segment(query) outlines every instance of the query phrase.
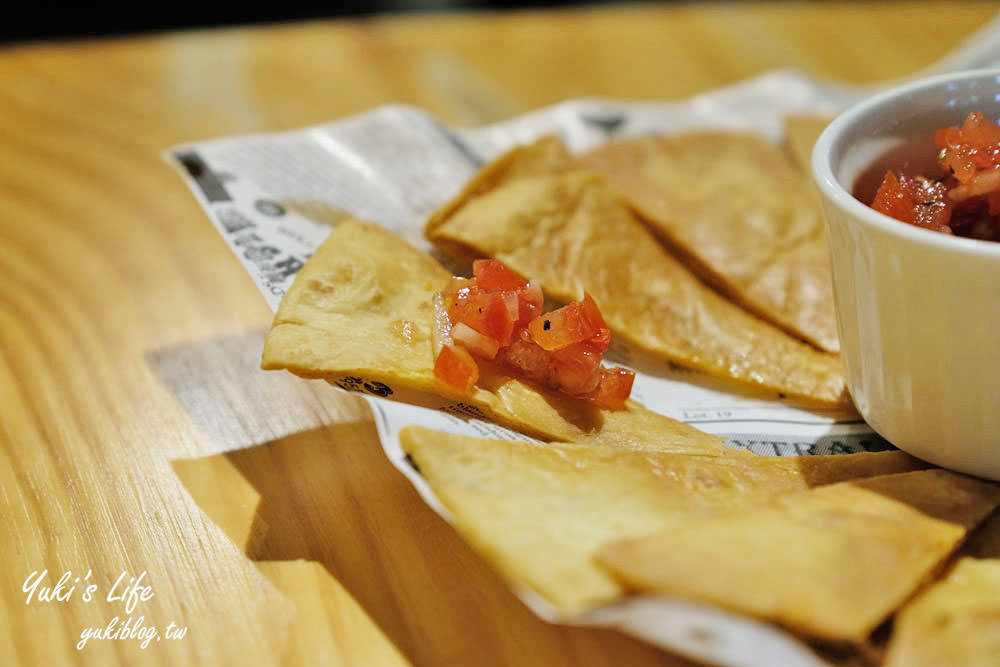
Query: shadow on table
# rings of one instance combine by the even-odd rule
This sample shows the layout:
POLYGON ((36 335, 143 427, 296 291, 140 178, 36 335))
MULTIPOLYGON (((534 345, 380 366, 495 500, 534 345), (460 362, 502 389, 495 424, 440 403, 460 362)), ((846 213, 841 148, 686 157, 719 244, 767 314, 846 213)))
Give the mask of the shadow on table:
MULTIPOLYGON (((319 563, 339 584, 359 604, 375 632, 381 633, 415 665, 467 664, 486 665, 579 665, 583 664, 684 665, 689 663, 610 630, 568 627, 549 624, 535 617, 508 589, 506 585, 420 497, 373 443, 378 440, 372 423, 344 423, 292 434, 262 445, 205 458, 174 461, 174 469, 198 504, 260 567, 272 561, 304 560, 319 563)), ((283 574, 280 582, 265 566, 260 569, 283 591, 301 588, 310 571, 305 566, 300 577, 283 574)), ((334 628, 343 624, 332 619, 321 624, 334 628)))

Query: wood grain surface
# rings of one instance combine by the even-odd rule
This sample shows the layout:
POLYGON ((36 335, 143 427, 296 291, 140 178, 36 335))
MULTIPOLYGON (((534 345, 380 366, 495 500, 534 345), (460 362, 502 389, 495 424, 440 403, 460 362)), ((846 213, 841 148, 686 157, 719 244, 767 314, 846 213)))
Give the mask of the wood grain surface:
POLYGON ((941 57, 990 18, 993 2, 779 3, 771 4, 685 4, 562 11, 372 19, 0 47, 0 560, 0 664, 618 665, 684 665, 687 661, 611 631, 552 626, 530 615, 496 576, 419 498, 381 453, 367 408, 360 400, 316 383, 258 371, 260 343, 272 314, 161 153, 177 143, 221 135, 283 129, 326 121, 391 101, 419 105, 451 122, 477 125, 571 97, 679 98, 778 67, 794 66, 821 77, 862 84, 909 75, 941 57), (84 628, 105 626, 116 617, 143 617, 145 626, 188 628, 185 637, 151 642, 92 640, 77 651, 84 628), (32 572, 46 570, 50 587, 66 570, 83 580, 66 601, 27 600, 22 588, 32 572), (119 575, 139 576, 153 593, 128 613, 123 602, 105 599, 119 575), (83 599, 87 582, 99 586, 90 603, 83 599))

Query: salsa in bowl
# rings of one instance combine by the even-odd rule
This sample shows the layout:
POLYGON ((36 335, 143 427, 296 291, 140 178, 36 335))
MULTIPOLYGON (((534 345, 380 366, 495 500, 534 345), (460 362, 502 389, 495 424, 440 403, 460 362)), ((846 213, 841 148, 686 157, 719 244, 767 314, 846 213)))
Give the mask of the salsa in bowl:
POLYGON ((961 125, 940 128, 933 132, 933 143, 921 138, 881 157, 855 182, 854 195, 875 210, 899 221, 942 233, 984 240, 1000 241, 1000 124, 979 111, 969 113, 961 125), (872 177, 877 177, 880 172, 884 174, 875 192, 871 194, 872 177))

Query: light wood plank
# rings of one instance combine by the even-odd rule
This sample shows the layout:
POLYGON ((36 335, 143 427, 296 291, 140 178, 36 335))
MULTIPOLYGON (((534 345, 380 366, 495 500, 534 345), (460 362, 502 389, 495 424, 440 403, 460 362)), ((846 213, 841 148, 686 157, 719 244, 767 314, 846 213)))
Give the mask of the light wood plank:
POLYGON ((0 47, 0 438, 0 662, 7 664, 360 664, 678 664, 678 659, 612 632, 552 627, 531 616, 492 573, 415 494, 381 456, 367 409, 360 400, 279 375, 264 379, 254 364, 255 347, 272 314, 161 153, 173 144, 219 135, 284 129, 326 121, 393 101, 421 105, 449 122, 483 123, 570 97, 680 98, 777 67, 795 66, 819 76, 859 83, 904 76, 944 55, 996 11, 993 2, 695 4, 372 19, 0 47), (136 642, 92 642, 81 652, 74 648, 84 627, 106 624, 122 607, 107 601, 25 604, 21 585, 33 570, 82 574, 89 568, 105 593, 119 572, 146 573, 156 595, 136 608, 149 625, 186 624, 188 636, 139 649, 136 642))

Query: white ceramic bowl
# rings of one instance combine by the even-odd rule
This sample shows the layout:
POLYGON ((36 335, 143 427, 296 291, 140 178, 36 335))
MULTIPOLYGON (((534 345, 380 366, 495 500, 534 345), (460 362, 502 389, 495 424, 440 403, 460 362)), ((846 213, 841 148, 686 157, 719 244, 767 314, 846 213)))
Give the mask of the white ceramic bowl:
POLYGON ((995 122, 1000 115, 1000 70, 981 70, 948 74, 910 83, 865 100, 843 113, 822 133, 813 153, 812 170, 822 198, 832 258, 833 280, 843 358, 852 397, 864 419, 881 435, 900 448, 929 462, 970 474, 1000 480, 1000 243, 955 237, 902 223, 872 210, 851 195, 859 175, 879 155, 918 134, 949 125, 960 125, 969 112, 979 111, 995 122))

